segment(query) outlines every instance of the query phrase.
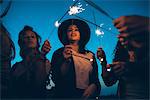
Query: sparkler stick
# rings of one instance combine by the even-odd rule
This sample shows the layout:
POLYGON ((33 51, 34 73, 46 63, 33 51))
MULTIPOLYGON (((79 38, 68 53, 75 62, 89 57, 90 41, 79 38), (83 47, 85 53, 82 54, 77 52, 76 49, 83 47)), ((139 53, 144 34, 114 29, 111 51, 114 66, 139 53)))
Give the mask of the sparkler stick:
POLYGON ((114 33, 112 34, 116 36, 117 34, 105 28, 101 27, 98 25, 86 19, 80 17, 76 15, 74 15, 74 16, 87 22, 96 26, 109 32, 114 33))
MULTIPOLYGON (((67 14, 70 9, 68 9, 64 14, 58 21, 58 22, 62 21, 60 20, 64 18, 63 17, 67 14)), ((78 0, 71 6, 71 7, 75 5, 80 1, 78 0)))
MULTIPOLYGON (((94 23, 96 24, 96 19, 94 11, 93 12, 94 23)), ((96 28, 97 28, 97 27, 96 26, 96 28)))
POLYGON ((93 7, 106 16, 112 20, 113 20, 115 19, 111 16, 109 15, 111 14, 109 14, 104 10, 100 7, 90 0, 83 0, 93 7))
MULTIPOLYGON (((55 29, 55 28, 54 26, 50 33, 53 33, 55 29)), ((52 34, 49 34, 47 39, 49 40, 52 34)))
MULTIPOLYGON (((106 16, 112 20, 113 20, 115 19, 111 16, 109 15, 111 14, 109 14, 103 9, 90 0, 84 0, 84 1, 93 7, 106 16)), ((125 44, 124 47, 125 49, 129 49, 128 48, 125 44)), ((106 30, 106 29, 105 28, 105 30, 106 30)))
POLYGON ((71 55, 75 56, 86 59, 90 61, 93 61, 93 59, 91 59, 85 56, 78 54, 76 54, 72 53, 71 55))
MULTIPOLYGON (((91 13, 93 13, 94 23, 96 24, 96 19, 94 11, 91 13)), ((102 41, 101 37, 99 38, 100 37, 97 38, 100 44, 100 48, 102 44, 101 45, 102 41)), ((96 34, 97 34, 98 28, 96 25, 96 34)), ((99 32, 100 32, 100 31, 99 30, 99 32)), ((102 35, 102 34, 101 33, 101 35, 102 35)), ((99 35, 97 35, 97 36, 98 36, 99 35)))
MULTIPOLYGON (((64 14, 58 21, 58 23, 61 21, 68 12, 70 9, 68 9, 64 14)), ((51 34, 49 34, 47 39, 49 40, 51 36, 55 29, 55 27, 53 27, 52 31, 49 33, 51 34)), ((75 2, 74 3, 72 6, 76 5, 79 1, 80 0, 78 0, 75 2)))
POLYGON ((94 60, 89 58, 83 57, 79 55, 71 54, 78 57, 80 57, 86 59, 90 61, 92 61, 94 60))

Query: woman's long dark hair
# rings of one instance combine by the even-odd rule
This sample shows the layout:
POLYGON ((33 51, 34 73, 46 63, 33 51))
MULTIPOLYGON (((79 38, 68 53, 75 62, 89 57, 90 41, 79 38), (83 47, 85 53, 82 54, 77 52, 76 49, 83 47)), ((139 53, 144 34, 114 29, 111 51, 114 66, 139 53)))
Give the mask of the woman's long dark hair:
POLYGON ((37 41, 37 48, 35 48, 39 51, 40 44, 41 40, 41 37, 34 31, 32 27, 25 25, 27 26, 23 26, 25 27, 19 32, 19 36, 18 43, 20 47, 20 55, 23 59, 26 55, 26 49, 24 48, 26 48, 24 44, 24 36, 26 32, 27 31, 31 31, 35 33, 37 41))

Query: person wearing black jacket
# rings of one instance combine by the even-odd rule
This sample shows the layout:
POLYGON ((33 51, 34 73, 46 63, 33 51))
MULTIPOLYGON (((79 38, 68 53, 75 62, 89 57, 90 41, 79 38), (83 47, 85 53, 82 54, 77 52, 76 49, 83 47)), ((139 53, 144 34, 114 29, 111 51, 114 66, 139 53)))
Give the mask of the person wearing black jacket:
POLYGON ((84 21, 77 19, 68 19, 61 23, 61 24, 58 29, 58 36, 61 42, 64 46, 65 47, 60 48, 54 52, 51 62, 52 66, 52 78, 55 84, 55 93, 54 98, 95 98, 95 97, 100 95, 101 86, 99 82, 98 75, 98 68, 94 55, 91 51, 87 50, 85 50, 85 46, 89 40, 90 38, 90 31, 89 27, 84 21))

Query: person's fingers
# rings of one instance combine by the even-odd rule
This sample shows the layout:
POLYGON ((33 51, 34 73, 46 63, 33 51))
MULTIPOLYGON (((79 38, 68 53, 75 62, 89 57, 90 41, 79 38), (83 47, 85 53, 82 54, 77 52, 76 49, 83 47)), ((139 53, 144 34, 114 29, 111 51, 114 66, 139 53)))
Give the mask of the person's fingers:
POLYGON ((51 49, 51 46, 47 45, 44 45, 43 48, 50 49, 51 49))
POLYGON ((52 49, 48 48, 43 47, 42 51, 46 53, 47 53, 52 49))
POLYGON ((120 64, 119 63, 121 62, 117 61, 115 62, 114 62, 111 64, 110 65, 120 64))
POLYGON ((43 45, 42 49, 46 49, 44 48, 48 49, 51 49, 51 46, 49 41, 47 40, 46 40, 43 45))
POLYGON ((116 71, 116 72, 121 70, 125 68, 124 67, 125 63, 123 62, 113 62, 112 66, 111 66, 114 71, 116 71))
POLYGON ((63 54, 66 59, 70 58, 72 54, 72 52, 70 48, 65 48, 63 54))
POLYGON ((103 51, 104 50, 100 49, 96 51, 99 52, 103 53, 103 51))
POLYGON ((68 48, 64 48, 66 49, 63 51, 68 52, 72 52, 72 49, 68 48))
POLYGON ((69 48, 72 49, 74 47, 71 45, 65 45, 65 48, 69 48))
POLYGON ((117 36, 119 38, 127 38, 131 35, 127 33, 122 33, 117 36))
POLYGON ((50 43, 47 39, 44 43, 45 45, 49 45, 50 47, 50 43))
POLYGON ((45 44, 51 45, 50 44, 50 43, 47 39, 45 42, 45 44))
POLYGON ((125 71, 121 70, 117 72, 114 74, 118 77, 120 77, 125 73, 123 72, 125 71))
POLYGON ((63 52, 64 59, 65 58, 67 59, 71 57, 71 53, 69 53, 63 52))
POLYGON ((119 23, 124 19, 125 19, 125 16, 122 16, 114 20, 113 21, 113 22, 115 26, 119 23))
POLYGON ((72 53, 72 52, 68 50, 67 49, 64 53, 68 55, 71 55, 72 53))
MULTIPOLYGON (((122 33, 118 35, 121 37, 131 37, 137 35, 135 36, 139 36, 145 33, 146 33, 146 30, 148 30, 148 28, 143 26, 141 26, 137 24, 132 24, 128 25, 127 27, 127 25, 119 29, 119 32, 122 33)), ((149 32, 147 32, 147 33, 148 33, 149 32)))
POLYGON ((83 96, 82 96, 84 99, 89 97, 91 95, 87 92, 84 92, 83 96))
POLYGON ((118 74, 123 71, 124 68, 120 66, 118 68, 114 70, 114 73, 118 74))
POLYGON ((118 64, 113 66, 112 65, 112 70, 115 71, 120 69, 120 65, 118 64))
POLYGON ((139 36, 144 35, 149 33, 145 31, 147 29, 144 27, 140 27, 142 28, 139 28, 135 30, 130 30, 128 34, 129 34, 130 37, 137 35, 135 36, 139 36))
POLYGON ((123 26, 125 27, 121 27, 118 31, 121 33, 124 33, 129 31, 130 30, 128 26, 123 26))
POLYGON ((105 56, 105 52, 101 49, 99 50, 97 50, 97 56, 98 60, 100 56, 101 59, 101 57, 104 58, 105 56))
POLYGON ((122 29, 120 28, 125 27, 125 23, 123 22, 121 22, 119 23, 114 26, 118 29, 122 29))
POLYGON ((49 52, 51 50, 48 48, 44 48, 43 51, 45 52, 49 52))
POLYGON ((118 31, 121 33, 125 33, 126 31, 126 33, 131 32, 135 30, 138 30, 145 27, 138 24, 140 23, 132 23, 128 24, 130 23, 127 24, 123 23, 125 24, 121 26, 123 27, 120 27, 118 31))
POLYGON ((72 48, 70 47, 65 47, 64 50, 72 50, 72 48))
POLYGON ((124 42, 125 40, 125 38, 120 37, 119 40, 120 42, 124 42))
POLYGON ((103 49, 102 48, 98 48, 97 51, 103 51, 103 49))
POLYGON ((125 62, 120 61, 116 61, 112 63, 114 64, 112 65, 119 64, 125 64, 125 62))

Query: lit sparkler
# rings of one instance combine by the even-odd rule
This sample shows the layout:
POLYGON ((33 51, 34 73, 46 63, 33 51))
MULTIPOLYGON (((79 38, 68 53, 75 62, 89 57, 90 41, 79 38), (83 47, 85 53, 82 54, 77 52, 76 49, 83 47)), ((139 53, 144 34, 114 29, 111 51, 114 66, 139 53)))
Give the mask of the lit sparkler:
MULTIPOLYGON (((63 19, 66 14, 68 14, 69 8, 64 14, 58 21, 58 23, 56 20, 55 25, 57 27, 59 22, 63 19)), ((50 36, 51 38, 53 31, 54 33, 55 28, 54 26, 53 28, 48 36, 48 39, 50 39, 50 36)), ((76 5, 79 1, 80 0, 75 0, 77 1, 73 0, 75 1, 72 6, 76 5)))
POLYGON ((57 27, 59 27, 59 25, 62 24, 57 21, 55 23, 56 28, 57 27))
POLYGON ((70 9, 68 13, 70 14, 68 15, 74 15, 82 12, 86 9, 83 9, 81 4, 79 5, 70 7, 70 9))
POLYGON ((46 88, 47 90, 51 90, 53 86, 54 88, 55 86, 55 85, 53 81, 52 82, 52 77, 51 73, 52 75, 52 71, 49 76, 49 78, 47 82, 46 80, 47 85, 46 83, 46 88))
POLYGON ((100 46, 102 46, 102 40, 104 33, 103 31, 98 28, 95 30, 95 32, 96 34, 100 43, 100 46), (101 38, 98 37, 99 35, 100 37, 101 38))
POLYGON ((98 28, 95 30, 95 32, 97 36, 101 36, 104 35, 104 32, 98 28))
POLYGON ((110 64, 107 64, 106 68, 109 73, 111 71, 111 67, 110 64))
POLYGON ((100 28, 101 27, 105 24, 101 23, 103 24, 100 24, 100 28))

